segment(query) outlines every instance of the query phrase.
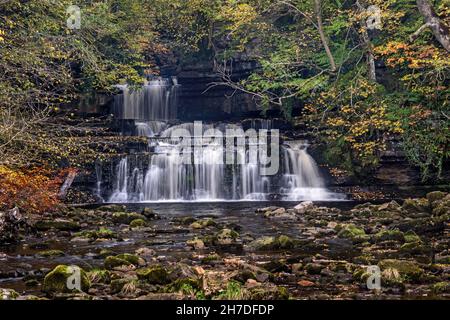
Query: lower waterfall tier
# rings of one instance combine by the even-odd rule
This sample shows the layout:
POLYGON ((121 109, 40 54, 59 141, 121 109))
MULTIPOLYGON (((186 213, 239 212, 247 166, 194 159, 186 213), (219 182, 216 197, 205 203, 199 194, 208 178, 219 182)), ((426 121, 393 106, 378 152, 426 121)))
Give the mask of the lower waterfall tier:
MULTIPOLYGON (((147 162, 142 160, 137 163, 130 161, 132 155, 122 158, 116 169, 113 185, 114 189, 107 201, 112 202, 145 202, 168 201, 261 201, 275 199, 290 201, 311 200, 336 200, 343 199, 342 195, 332 193, 326 189, 317 164, 308 153, 308 143, 304 141, 291 141, 281 145, 270 146, 279 150, 275 153, 272 149, 270 157, 278 156, 276 170, 267 174, 262 164, 264 157, 269 158, 267 151, 265 156, 260 152, 262 141, 255 138, 243 138, 242 142, 247 146, 239 146, 239 142, 225 147, 218 142, 226 139, 221 134, 225 132, 224 127, 207 125, 198 132, 195 124, 187 123, 167 128, 161 125, 154 126, 149 130, 141 123, 136 123, 137 135, 145 135, 149 137, 149 147, 154 154, 150 156, 147 162), (188 141, 197 147, 188 147, 180 141, 188 141), (225 161, 231 152, 234 162, 230 163, 225 161), (215 134, 220 135, 220 139, 214 139, 215 134), (203 135, 198 143, 198 134, 203 135)), ((233 132, 244 133, 238 126, 232 125, 233 132)), ((270 132, 264 128, 263 134, 270 132)), ((232 137, 237 138, 239 134, 232 137)))

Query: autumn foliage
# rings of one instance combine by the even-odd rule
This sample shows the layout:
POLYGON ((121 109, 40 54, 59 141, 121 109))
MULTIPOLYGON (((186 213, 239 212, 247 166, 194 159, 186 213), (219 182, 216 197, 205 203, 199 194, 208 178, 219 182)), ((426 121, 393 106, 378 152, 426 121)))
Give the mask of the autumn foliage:
POLYGON ((11 169, 5 166, 0 166, 0 209, 7 209, 17 207, 28 213, 41 213, 51 211, 55 209, 59 202, 58 195, 59 189, 63 181, 63 177, 67 174, 67 170, 56 175, 42 168, 36 168, 24 170, 17 170, 11 169))

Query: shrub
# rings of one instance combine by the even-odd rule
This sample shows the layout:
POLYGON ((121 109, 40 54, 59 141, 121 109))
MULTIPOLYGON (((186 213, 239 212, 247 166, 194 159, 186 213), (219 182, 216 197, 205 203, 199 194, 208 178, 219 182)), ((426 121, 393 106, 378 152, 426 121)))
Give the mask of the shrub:
POLYGON ((65 170, 57 175, 53 175, 48 171, 42 168, 18 170, 12 169, 5 166, 0 166, 0 209, 9 209, 15 207, 29 213, 41 213, 54 210, 59 203, 58 194, 60 186, 63 180, 62 178, 68 170, 65 170))

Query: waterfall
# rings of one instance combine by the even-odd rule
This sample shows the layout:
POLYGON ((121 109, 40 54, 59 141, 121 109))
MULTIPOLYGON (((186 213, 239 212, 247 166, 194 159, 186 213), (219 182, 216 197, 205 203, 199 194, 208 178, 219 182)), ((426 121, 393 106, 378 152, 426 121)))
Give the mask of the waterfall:
POLYGON ((115 97, 113 110, 114 114, 118 119, 139 120, 168 120, 176 118, 176 110, 178 95, 178 86, 176 78, 172 79, 158 79, 152 80, 147 83, 141 88, 134 88, 127 85, 117 85, 116 87, 121 90, 121 93, 115 97))
POLYGON ((96 190, 95 192, 97 197, 102 201, 103 201, 102 192, 102 184, 103 180, 102 169, 102 165, 100 161, 96 161, 95 164, 95 169, 97 181, 96 186, 96 190))
POLYGON ((320 174, 317 164, 307 151, 309 145, 307 141, 297 141, 288 143, 283 147, 284 169, 284 173, 282 177, 282 186, 280 189, 280 194, 286 194, 286 200, 296 201, 303 200, 332 200, 334 195, 324 188, 324 182, 320 174))
POLYGON ((120 162, 117 167, 116 186, 115 190, 110 199, 110 202, 125 202, 129 201, 128 186, 128 161, 127 156, 120 161, 120 162))
MULTIPOLYGON (((176 78, 151 80, 140 91, 121 85, 122 93, 115 98, 115 108, 116 116, 127 121, 134 120, 134 135, 149 138, 148 151, 141 156, 131 154, 121 159, 115 168, 113 188, 109 201, 114 202, 194 201, 223 201, 228 200, 259 201, 268 200, 273 196, 278 199, 295 201, 302 200, 324 200, 337 199, 336 195, 326 189, 317 164, 308 152, 308 141, 291 141, 277 147, 276 155, 280 154, 278 173, 265 176, 262 171, 262 160, 270 157, 256 152, 262 144, 267 145, 268 141, 261 141, 250 132, 272 132, 276 123, 270 119, 251 119, 242 123, 201 123, 200 129, 195 123, 179 123, 171 126, 168 122, 176 122, 176 104, 178 85, 176 78), (233 154, 234 163, 228 163, 228 155, 233 154), (243 125, 249 130, 244 132, 243 125)), ((101 177, 100 175, 97 194, 101 194, 101 177)))

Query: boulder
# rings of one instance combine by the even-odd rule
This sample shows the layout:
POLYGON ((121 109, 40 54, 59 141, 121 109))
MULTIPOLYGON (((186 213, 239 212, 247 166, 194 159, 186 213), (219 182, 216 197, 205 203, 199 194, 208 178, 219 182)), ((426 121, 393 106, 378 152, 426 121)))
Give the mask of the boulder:
POLYGON ((47 293, 69 293, 81 291, 86 292, 90 288, 91 284, 87 276, 86 272, 82 269, 76 266, 59 265, 50 272, 45 276, 42 290, 47 293))
POLYGON ((137 270, 136 274, 137 274, 138 279, 146 282, 152 284, 159 284, 161 285, 170 283, 169 278, 168 279, 169 274, 165 268, 163 266, 159 265, 154 265, 149 267, 137 270))
POLYGON ((307 212, 308 210, 314 206, 313 202, 309 201, 304 201, 306 202, 303 202, 294 207, 294 209, 296 214, 303 214, 307 212))
POLYGON ((369 240, 370 238, 365 232, 363 229, 359 228, 353 224, 346 224, 344 225, 339 225, 335 228, 339 229, 338 233, 338 237, 343 238, 349 239, 350 240, 354 243, 361 243, 369 240))
POLYGON ((429 203, 427 199, 425 198, 421 198, 419 199, 405 199, 403 205, 402 204, 402 209, 408 212, 415 213, 426 213, 430 212, 431 208, 429 203))
POLYGON ((398 241, 403 243, 405 240, 404 233, 398 230, 384 230, 379 232, 374 236, 374 238, 375 242, 390 241, 388 240, 394 241, 398 241))
POLYGON ((0 288, 0 301, 3 300, 15 300, 19 298, 19 293, 12 289, 6 289, 0 288))
POLYGON ((403 260, 390 259, 386 259, 379 262, 378 265, 382 271, 388 269, 393 269, 397 270, 404 279, 411 280, 418 280, 423 273, 423 269, 419 267, 417 263, 413 261, 403 260))
POLYGON ((54 220, 43 220, 36 222, 35 227, 39 230, 44 231, 52 229, 54 229, 62 231, 77 231, 81 229, 81 226, 76 222, 70 220, 62 219, 56 219, 54 220))
POLYGON ((14 242, 18 240, 19 234, 20 225, 23 219, 23 218, 18 208, 13 209, 5 212, 0 212, 0 243, 5 242, 14 242))
POLYGON ((143 215, 136 213, 119 212, 115 212, 112 217, 113 222, 119 224, 129 224, 134 220, 139 219, 143 220, 147 219, 143 215))
POLYGON ((439 191, 435 191, 427 194, 426 197, 428 201, 432 208, 434 208, 435 207, 437 202, 445 198, 447 194, 447 193, 439 191))

